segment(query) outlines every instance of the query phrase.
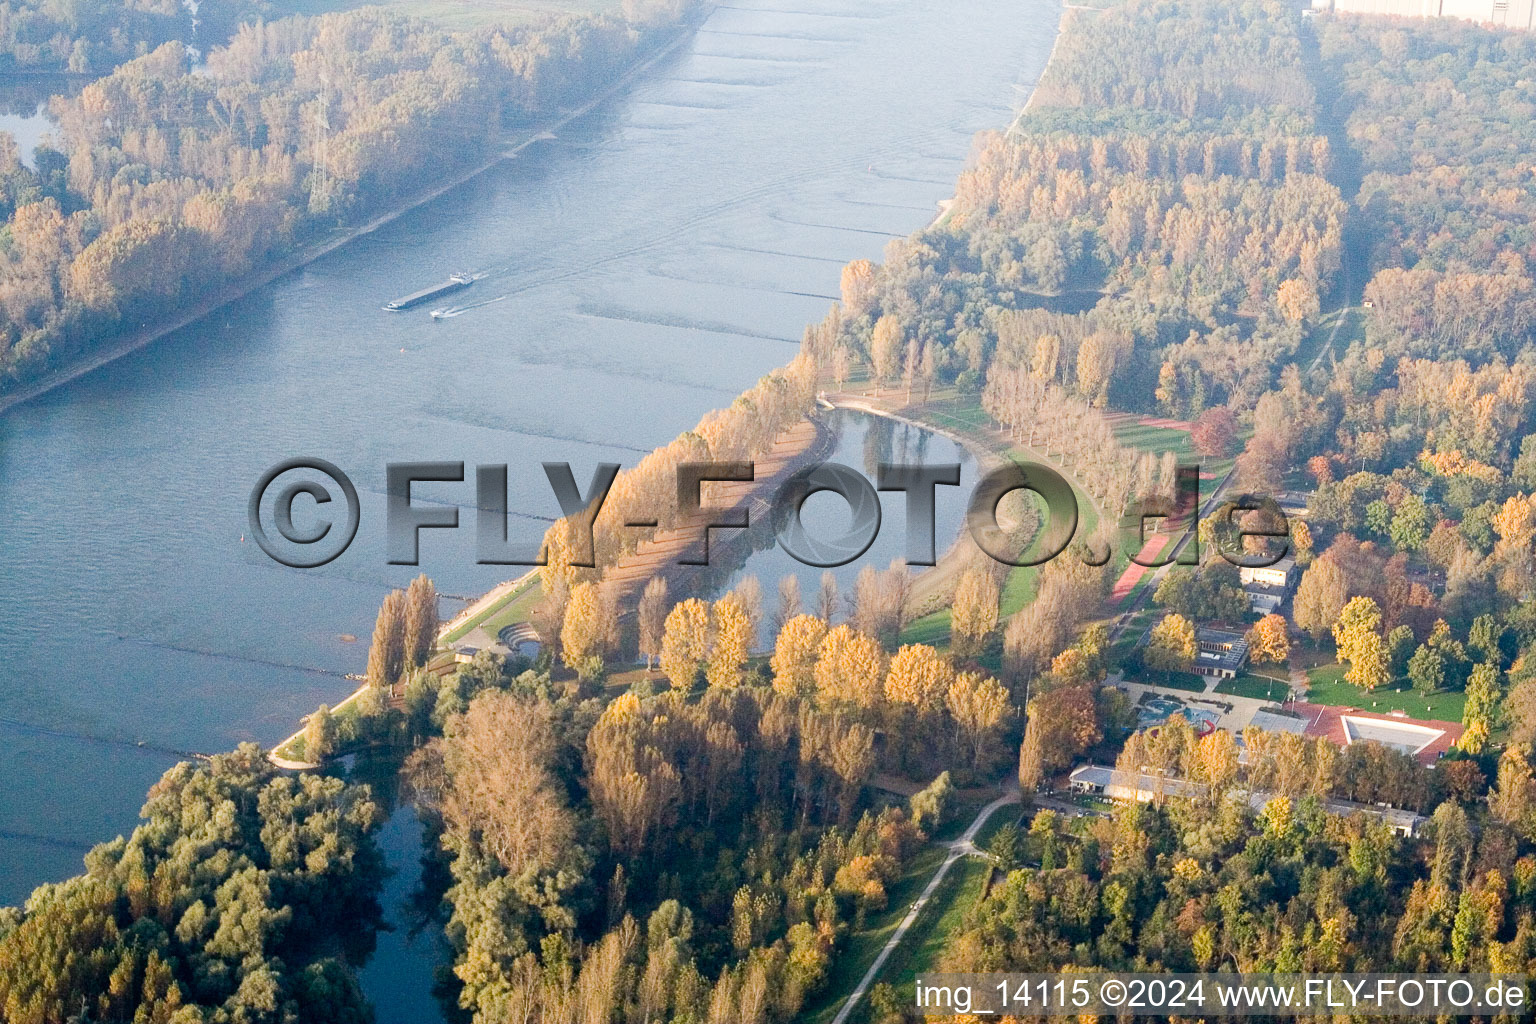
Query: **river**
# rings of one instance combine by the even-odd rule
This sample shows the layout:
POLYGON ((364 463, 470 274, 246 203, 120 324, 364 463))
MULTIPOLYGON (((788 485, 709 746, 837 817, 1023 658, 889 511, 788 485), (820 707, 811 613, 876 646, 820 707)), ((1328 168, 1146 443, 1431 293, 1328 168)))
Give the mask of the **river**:
MULTIPOLYGON (((538 463, 569 459, 583 481, 595 461, 633 462, 792 357, 804 324, 821 318, 836 295, 840 267, 925 224, 951 189, 976 131, 1005 125, 1043 67, 1060 9, 1048 0, 779 0, 778 6, 722 5, 683 48, 598 112, 450 193, 187 328, 0 418, 0 680, 0 742, 0 902, 18 902, 35 884, 77 872, 84 848, 132 827, 146 788, 184 751, 221 751, 242 740, 277 742, 303 714, 350 691, 382 594, 425 570, 448 595, 477 595, 512 572, 473 564, 473 483, 417 485, 417 498, 460 505, 464 529, 424 533, 420 569, 385 564, 383 498, 385 463, 409 460, 509 463, 516 520, 532 538, 555 510, 538 463), (267 466, 296 455, 321 456, 350 473, 362 495, 362 527, 348 553, 308 572, 275 565, 245 536, 248 492, 267 466), (464 268, 486 275, 453 300, 469 309, 448 321, 381 311, 382 303, 464 268)), ((381 1024, 416 1017, 380 1005, 381 1024)), ((409 849, 396 847, 397 867, 414 868, 409 849)))

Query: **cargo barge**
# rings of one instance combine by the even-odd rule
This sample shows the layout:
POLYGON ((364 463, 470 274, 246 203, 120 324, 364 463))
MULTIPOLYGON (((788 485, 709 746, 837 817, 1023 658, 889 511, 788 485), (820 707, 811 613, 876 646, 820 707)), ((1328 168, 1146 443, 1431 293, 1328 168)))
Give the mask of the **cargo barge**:
POLYGON ((474 283, 474 276, 464 273, 456 273, 445 282, 386 303, 383 308, 389 311, 402 311, 410 309, 445 295, 456 292, 468 287, 474 283))

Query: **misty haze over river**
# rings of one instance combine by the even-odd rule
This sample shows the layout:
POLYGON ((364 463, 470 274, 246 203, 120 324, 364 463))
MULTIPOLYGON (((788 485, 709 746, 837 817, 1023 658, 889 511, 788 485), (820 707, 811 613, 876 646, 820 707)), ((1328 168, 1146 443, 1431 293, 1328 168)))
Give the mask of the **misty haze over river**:
MULTIPOLYGON (((556 509, 538 463, 569 460, 583 484, 598 460, 632 464, 793 356, 805 324, 821 319, 837 294, 840 266, 924 225, 951 190, 977 130, 1005 127, 1045 63, 1060 10, 1045 0, 776 0, 780 6, 721 6, 682 48, 597 112, 455 190, 157 343, 0 417, 0 621, 0 735, 7 752, 0 788, 0 903, 20 902, 35 885, 77 873, 86 848, 132 828, 147 787, 185 751, 222 751, 245 739, 273 745, 321 702, 335 703, 353 688, 382 595, 424 570, 447 595, 477 595, 518 570, 473 564, 473 483, 416 486, 416 497, 459 504, 461 530, 424 532, 420 569, 384 564, 384 464, 419 459, 510 464, 513 512, 532 539, 556 509), (243 538, 249 489, 267 467, 294 455, 321 456, 349 472, 362 494, 362 528, 347 554, 319 570, 284 569, 243 538), (450 301, 468 310, 450 319, 381 311, 382 303, 465 269, 486 275, 450 301)), ((386 1024, 433 1013, 401 931, 384 935, 364 978, 386 1024)), ((397 869, 386 916, 412 884, 420 831, 399 815, 382 838, 397 869)), ((893 514, 881 536, 896 547, 903 529, 893 514)), ((782 562, 762 571, 770 595, 782 562)))

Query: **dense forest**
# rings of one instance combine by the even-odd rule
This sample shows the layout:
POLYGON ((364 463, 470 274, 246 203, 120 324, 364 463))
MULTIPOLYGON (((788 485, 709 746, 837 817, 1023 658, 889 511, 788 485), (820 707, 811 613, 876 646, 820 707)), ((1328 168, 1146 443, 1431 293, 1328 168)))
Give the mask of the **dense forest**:
POLYGON ((6 0, 0 4, 0 73, 31 72, 67 72, 77 74, 104 74, 125 61, 142 56, 171 41, 190 46, 224 42, 241 22, 253 20, 269 13, 272 5, 266 0, 201 0, 193 5, 182 0, 6 0))
POLYGON ((1347 207, 1329 176, 1334 162, 1330 141, 1316 126, 1316 93, 1304 69, 1300 18, 1281 4, 1247 2, 1187 5, 1132 3, 1102 15, 1076 11, 1028 109, 1007 132, 981 136, 949 216, 929 230, 890 245, 883 264, 854 263, 844 272, 842 319, 826 360, 870 365, 877 379, 896 380, 909 365, 923 379, 979 393, 995 373, 1024 372, 1098 407, 1144 410, 1191 418, 1216 405, 1251 406, 1302 341, 1305 324, 1335 286, 1347 207), (1089 296, 1091 308, 1076 314, 1046 312, 1043 296, 1089 296))
MULTIPOLYGON (((374 745, 413 751, 405 774, 441 851, 457 1003, 477 1020, 754 1023, 796 1020, 823 995, 857 931, 942 823, 957 791, 1016 771, 1026 794, 1085 756, 1192 782, 1193 793, 1066 821, 1045 809, 992 844, 995 878, 948 939, 941 963, 962 970, 1499 970, 1536 969, 1536 380, 1529 336, 1529 37, 1455 23, 1321 16, 1314 23, 1282 3, 1134 0, 1101 12, 1076 11, 1031 105, 1007 131, 981 137, 945 220, 843 270, 840 300, 791 364, 620 476, 594 527, 593 568, 570 521, 549 529, 535 664, 482 652, 462 666, 435 652, 436 594, 425 577, 383 602, 360 700, 309 717, 303 746, 314 760, 374 745), (1104 533, 1041 568, 1022 611, 1001 615, 1007 568, 981 557, 964 564, 949 595, 949 644, 903 642, 913 611, 908 567, 866 568, 846 595, 829 573, 811 596, 786 578, 770 603, 750 576, 711 600, 653 577, 630 607, 619 607, 600 570, 637 547, 636 515, 675 527, 678 464, 759 457, 811 408, 817 388, 856 380, 915 396, 950 387, 1009 439, 1043 449, 1079 482, 1108 530, 1130 498, 1172 493, 1176 461, 1123 447, 1103 413, 1109 407, 1185 418, 1201 455, 1233 457, 1242 487, 1309 491, 1307 518, 1286 535, 1302 573, 1290 611, 1247 626, 1255 663, 1283 664, 1294 644, 1333 657, 1362 702, 1383 686, 1465 696, 1464 735, 1433 769, 1377 743, 1347 746, 1254 730, 1197 737, 1181 716, 1146 732, 1110 671, 1188 672, 1199 621, 1247 616, 1235 569, 1218 559, 1167 574, 1151 596, 1162 614, 1135 655, 1120 654, 1102 617, 1115 569, 1083 559, 1104 533), (1405 808, 1427 817, 1420 836, 1404 836, 1337 801, 1405 808), (1362 307, 1322 313, 1351 299, 1346 264, 1368 268, 1362 307), (908 800, 891 791, 891 778, 925 784, 908 800)), ((104 325, 170 305, 195 274, 237 275, 291 242, 402 190, 460 118, 535 119, 584 95, 593 68, 615 68, 644 37, 617 20, 566 20, 536 32, 449 35, 373 12, 245 28, 195 76, 175 46, 132 61, 61 108, 68 150, 3 172, 12 207, 0 301, 18 325, 8 351, 22 373, 66 325, 104 325)), ((0 990, 7 1019, 62 1022, 77 1011, 160 1020, 354 1020, 360 1006, 345 969, 303 940, 348 930, 338 918, 299 920, 325 885, 364 923, 374 872, 367 794, 322 778, 274 779, 245 751, 203 769, 176 768, 152 795, 143 829, 92 854, 85 874, 0 917, 0 990), (102 952, 87 963, 48 954, 63 941, 102 952)), ((880 1024, 910 1012, 884 987, 869 1006, 880 1024)), ((1206 546, 1234 532, 1223 507, 1197 527, 1206 546)))
MULTIPOLYGON (((1205 794, 1068 822, 1047 811, 999 859, 1013 866, 948 941, 950 969, 1385 970, 1530 969, 1536 923, 1531 763, 1536 715, 1536 433, 1533 429, 1530 185, 1531 37, 1447 21, 1301 15, 1278 4, 1135 1, 1100 12, 1075 11, 1031 105, 1007 131, 981 137, 946 219, 843 273, 843 304, 806 346, 837 385, 851 378, 973 395, 1004 435, 1054 454, 1112 514, 1130 497, 1169 492, 1172 462, 1123 450, 1097 411, 1110 407, 1189 419, 1197 451, 1237 457, 1237 484, 1262 492, 1309 490, 1307 517, 1288 538, 1303 572, 1289 616, 1268 615, 1247 628, 1256 663, 1284 663, 1294 644, 1335 656, 1363 706, 1378 687, 1464 695, 1464 735, 1435 770, 1368 743, 1346 748, 1253 732, 1240 738, 1219 732, 1197 742, 1179 718, 1155 733, 1131 733, 1120 762, 1197 781, 1205 794), (1422 837, 1403 838, 1326 800, 1406 807, 1430 816, 1422 837), (1345 258, 1367 271, 1361 306, 1323 319, 1324 306, 1351 302, 1345 258), (1075 313, 1048 310, 1059 296, 1083 299, 1075 313)), ((999 630, 1004 638, 1001 680, 1028 701, 1019 772, 1026 791, 1085 756, 1120 747, 1126 709, 1099 685, 1108 655, 1098 590, 1063 591, 1058 578, 999 630)), ((1218 560, 1167 574, 1152 597, 1162 616, 1124 667, 1155 674, 1191 670, 1197 622, 1249 619, 1236 571, 1218 560)), ((885 989, 872 1001, 875 1020, 904 1020, 908 1011, 885 989)), ((1199 525, 1207 546, 1233 531, 1222 508, 1199 525)))
POLYGON ((334 228, 357 223, 450 171, 486 159, 501 144, 497 127, 514 128, 576 106, 614 80, 642 47, 684 13, 684 4, 631 5, 636 22, 609 17, 564 16, 530 26, 452 33, 375 8, 318 17, 241 24, 227 44, 210 52, 195 73, 184 45, 169 42, 85 87, 76 97, 55 99, 60 149, 40 149, 35 174, 20 166, 13 144, 0 154, 0 210, 8 219, 0 241, 0 390, 12 388, 130 326, 152 321, 191 299, 289 253, 294 246, 334 228))
POLYGON ((347 958, 368 952, 380 913, 377 897, 385 869, 372 835, 382 819, 366 788, 318 775, 297 777, 279 774, 253 744, 199 766, 183 763, 168 771, 148 795, 141 824, 130 836, 99 845, 86 856, 86 874, 36 890, 23 908, 0 908, 0 1016, 11 1024, 63 1024, 67 1021, 135 1021, 171 1024, 301 1021, 316 1024, 363 1024, 372 1018, 347 958))
POLYGON ((1347 131, 1365 173, 1355 202, 1369 242, 1370 343, 1392 357, 1467 358, 1474 367, 1497 358, 1513 362, 1530 346, 1536 299, 1526 263, 1536 254, 1529 142, 1536 90, 1529 76, 1536 45, 1528 33, 1490 31, 1450 19, 1406 27, 1382 19, 1362 22, 1325 21, 1319 33, 1322 59, 1342 68, 1341 108, 1347 112, 1347 131))

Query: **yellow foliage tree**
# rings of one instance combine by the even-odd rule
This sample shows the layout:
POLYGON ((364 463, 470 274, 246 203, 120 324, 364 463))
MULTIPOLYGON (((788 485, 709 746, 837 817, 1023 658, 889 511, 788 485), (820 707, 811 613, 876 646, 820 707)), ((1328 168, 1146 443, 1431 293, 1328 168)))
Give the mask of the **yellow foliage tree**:
POLYGON ((740 684, 741 671, 749 655, 752 638, 752 629, 750 616, 738 596, 732 592, 715 603, 713 613, 715 639, 709 657, 707 677, 710 687, 734 687, 740 684))
POLYGON ((660 660, 661 669, 675 687, 686 690, 692 686, 708 653, 709 608, 701 599, 689 598, 676 605, 666 618, 660 660))
POLYGON ((1289 643, 1287 623, 1282 615, 1271 613, 1262 618, 1250 628, 1247 634, 1250 659, 1255 663, 1282 663, 1289 657, 1289 643))
POLYGON ((1196 741, 1191 751, 1191 776, 1193 780, 1209 787, 1208 795, 1214 799, 1219 796, 1236 777, 1238 770, 1238 749, 1233 735, 1225 730, 1217 729, 1196 741))
POLYGON ((1059 362, 1061 346, 1061 339, 1052 333, 1038 336, 1033 356, 1031 372, 1036 379, 1048 382, 1055 380, 1059 362))
POLYGON ((955 677, 946 694, 946 705, 957 726, 959 737, 969 740, 972 747, 972 766, 980 764, 986 740, 1010 710, 1009 691, 994 679, 972 672, 962 672, 955 677))
POLYGON ((600 657, 606 651, 609 629, 603 601, 597 585, 588 582, 578 584, 571 592, 561 633, 562 656, 567 665, 574 667, 583 666, 592 659, 600 657))
POLYGON ((998 619, 999 589, 991 573, 982 568, 974 568, 963 574, 956 590, 951 613, 951 627, 957 652, 965 656, 974 655, 981 650, 988 635, 997 627, 998 619))
POLYGON ((872 262, 866 259, 860 259, 851 262, 844 267, 841 276, 841 293, 845 314, 851 318, 861 317, 870 311, 874 296, 875 268, 872 262))
POLYGON ((884 653, 877 641, 844 624, 831 629, 822 641, 813 674, 817 692, 822 700, 845 702, 868 708, 879 704, 882 696, 882 681, 884 677, 884 653))
POLYGON ((901 358, 905 345, 900 321, 894 316, 888 314, 878 319, 872 335, 870 357, 876 380, 886 385, 895 379, 899 371, 901 358))
POLYGON ((1350 665, 1345 677, 1347 681, 1366 690, 1370 690, 1388 681, 1389 675, 1387 654, 1380 630, 1382 619, 1379 607, 1371 597, 1357 596, 1344 605, 1332 629, 1339 657, 1350 665))
POLYGON ((1193 623, 1180 614, 1172 613, 1164 617, 1152 630, 1144 655, 1145 664, 1152 669, 1167 671, 1188 671, 1193 665, 1197 652, 1196 633, 1193 623))
POLYGON ((770 663, 774 689, 787 695, 808 695, 816 690, 815 668, 820 648, 827 634, 826 624, 815 615, 801 614, 788 620, 778 634, 770 663))
POLYGON ((885 693, 888 700, 913 705, 924 711, 936 710, 942 703, 954 678, 954 671, 947 661, 931 646, 919 644, 902 645, 892 659, 886 676, 885 693))
POLYGON ((1320 300, 1316 288, 1309 282, 1300 278, 1293 278, 1280 283, 1275 305, 1283 318, 1292 323, 1297 323, 1309 317, 1317 315, 1320 310, 1320 300))

